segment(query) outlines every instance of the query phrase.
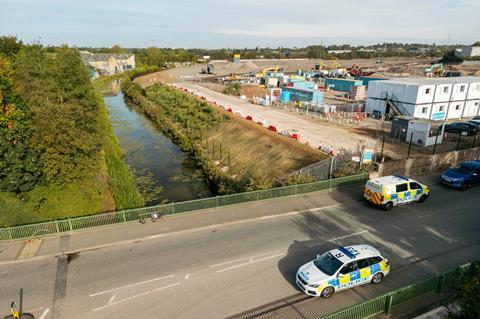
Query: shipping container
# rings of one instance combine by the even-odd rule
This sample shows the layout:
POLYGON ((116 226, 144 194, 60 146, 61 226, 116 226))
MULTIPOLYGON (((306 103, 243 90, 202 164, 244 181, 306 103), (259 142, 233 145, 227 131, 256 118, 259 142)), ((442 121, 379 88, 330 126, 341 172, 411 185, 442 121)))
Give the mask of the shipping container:
POLYGON ((350 92, 352 87, 354 86, 358 86, 363 84, 363 82, 359 80, 342 79, 336 78, 329 78, 325 79, 325 86, 328 88, 339 91, 350 92))

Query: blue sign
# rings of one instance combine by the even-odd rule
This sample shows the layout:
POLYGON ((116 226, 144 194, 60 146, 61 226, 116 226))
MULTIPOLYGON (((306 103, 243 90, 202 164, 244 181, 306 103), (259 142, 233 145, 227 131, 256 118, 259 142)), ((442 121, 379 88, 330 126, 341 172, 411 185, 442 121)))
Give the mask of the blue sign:
POLYGON ((363 156, 362 163, 371 163, 373 159, 373 150, 366 150, 363 152, 363 156))
POLYGON ((445 112, 436 112, 438 113, 433 113, 432 116, 432 120, 435 120, 444 119, 445 115, 445 112))

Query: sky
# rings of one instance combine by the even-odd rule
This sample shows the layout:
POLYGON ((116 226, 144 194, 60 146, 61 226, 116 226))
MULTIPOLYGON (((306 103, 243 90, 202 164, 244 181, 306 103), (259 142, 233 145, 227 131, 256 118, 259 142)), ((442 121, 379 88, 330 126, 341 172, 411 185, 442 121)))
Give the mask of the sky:
POLYGON ((39 0, 0 0, 0 35, 12 35, 27 42, 38 41, 46 45, 64 44, 93 47, 118 45, 129 48, 155 46, 159 47, 194 48, 297 47, 320 44, 341 44, 364 45, 387 42, 453 44, 471 44, 480 40, 480 0, 259 0, 39 0))

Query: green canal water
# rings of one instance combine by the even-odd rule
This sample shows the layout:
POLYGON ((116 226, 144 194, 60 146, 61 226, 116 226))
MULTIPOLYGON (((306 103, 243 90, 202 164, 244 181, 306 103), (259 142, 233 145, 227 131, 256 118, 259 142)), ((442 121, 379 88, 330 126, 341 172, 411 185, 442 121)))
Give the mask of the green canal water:
POLYGON ((126 164, 130 166, 137 180, 143 189, 147 189, 146 205, 153 205, 165 202, 165 200, 176 202, 208 197, 212 195, 206 184, 201 178, 199 172, 192 161, 188 159, 179 147, 171 142, 150 120, 143 115, 128 107, 121 92, 114 92, 118 95, 105 95, 104 99, 109 111, 109 117, 120 146, 124 152, 126 164))

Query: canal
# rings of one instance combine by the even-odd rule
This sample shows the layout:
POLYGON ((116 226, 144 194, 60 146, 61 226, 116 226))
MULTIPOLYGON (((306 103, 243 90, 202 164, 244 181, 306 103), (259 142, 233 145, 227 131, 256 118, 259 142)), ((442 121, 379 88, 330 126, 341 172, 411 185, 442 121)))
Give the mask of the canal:
POLYGON ((174 144, 148 119, 143 115, 128 107, 121 92, 114 92, 118 95, 105 95, 104 99, 109 111, 109 115, 115 134, 119 140, 119 144, 125 155, 125 163, 130 166, 137 181, 142 185, 142 189, 147 189, 146 206, 162 203, 166 200, 173 202, 184 201, 212 196, 206 184, 201 178, 200 173, 178 146, 174 144))

